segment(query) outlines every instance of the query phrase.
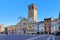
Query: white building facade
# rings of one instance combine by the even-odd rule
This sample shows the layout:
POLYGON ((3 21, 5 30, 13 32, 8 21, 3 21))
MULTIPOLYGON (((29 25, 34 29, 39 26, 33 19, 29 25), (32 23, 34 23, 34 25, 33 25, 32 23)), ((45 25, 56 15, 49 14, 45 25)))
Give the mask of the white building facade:
POLYGON ((37 22, 36 21, 34 30, 37 34, 37 32, 42 33, 43 31, 43 34, 45 30, 44 29, 44 21, 39 21, 41 22, 37 22))
POLYGON ((58 19, 53 19, 53 21, 51 23, 51 33, 55 33, 59 30, 58 27, 59 27, 58 24, 58 19))

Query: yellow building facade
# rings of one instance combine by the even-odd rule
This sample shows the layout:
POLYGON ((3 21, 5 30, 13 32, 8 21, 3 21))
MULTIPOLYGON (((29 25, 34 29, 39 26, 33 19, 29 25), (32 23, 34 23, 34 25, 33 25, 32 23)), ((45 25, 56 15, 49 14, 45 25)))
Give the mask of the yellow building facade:
POLYGON ((15 25, 10 25, 12 26, 8 26, 7 29, 7 33, 10 34, 14 34, 15 29, 15 25))
POLYGON ((0 33, 4 33, 4 24, 0 24, 0 33))

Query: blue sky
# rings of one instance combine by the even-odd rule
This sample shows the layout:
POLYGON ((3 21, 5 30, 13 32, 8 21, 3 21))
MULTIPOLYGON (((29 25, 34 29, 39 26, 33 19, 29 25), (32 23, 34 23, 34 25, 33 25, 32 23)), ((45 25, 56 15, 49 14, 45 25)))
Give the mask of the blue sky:
POLYGON ((49 17, 58 18, 58 16, 60 9, 60 0, 0 0, 0 23, 2 23, 6 25, 4 26, 10 25, 14 25, 18 23, 19 22, 18 18, 19 16, 26 17, 27 19, 28 15, 28 6, 29 4, 33 4, 33 3, 37 5, 38 11, 37 9, 38 13, 38 17, 37 15, 38 18, 36 18, 40 21, 44 19, 44 17, 49 17))

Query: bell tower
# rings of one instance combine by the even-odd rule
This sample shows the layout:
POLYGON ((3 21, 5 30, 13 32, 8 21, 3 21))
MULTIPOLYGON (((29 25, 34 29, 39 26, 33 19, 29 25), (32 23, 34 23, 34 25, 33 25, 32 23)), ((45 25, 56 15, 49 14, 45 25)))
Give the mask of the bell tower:
POLYGON ((29 21, 34 22, 38 21, 37 20, 37 8, 35 4, 32 4, 28 6, 28 17, 29 21))

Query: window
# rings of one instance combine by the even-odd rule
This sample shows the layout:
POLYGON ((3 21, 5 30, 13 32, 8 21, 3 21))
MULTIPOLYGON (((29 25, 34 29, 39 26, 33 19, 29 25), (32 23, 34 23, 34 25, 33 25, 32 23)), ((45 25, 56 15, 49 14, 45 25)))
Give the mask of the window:
POLYGON ((25 23, 24 24, 25 26, 25 23))
POLYGON ((31 26, 30 27, 31 29, 31 26))
POLYGON ((47 21, 48 23, 48 20, 47 21))
POLYGON ((55 24, 50 25, 53 27, 54 25, 55 24))
POLYGON ((45 23, 45 25, 46 25, 46 24, 45 23))
POLYGON ((32 8, 33 10, 33 5, 32 8))
POLYGON ((59 29, 60 31, 60 26, 59 29))

